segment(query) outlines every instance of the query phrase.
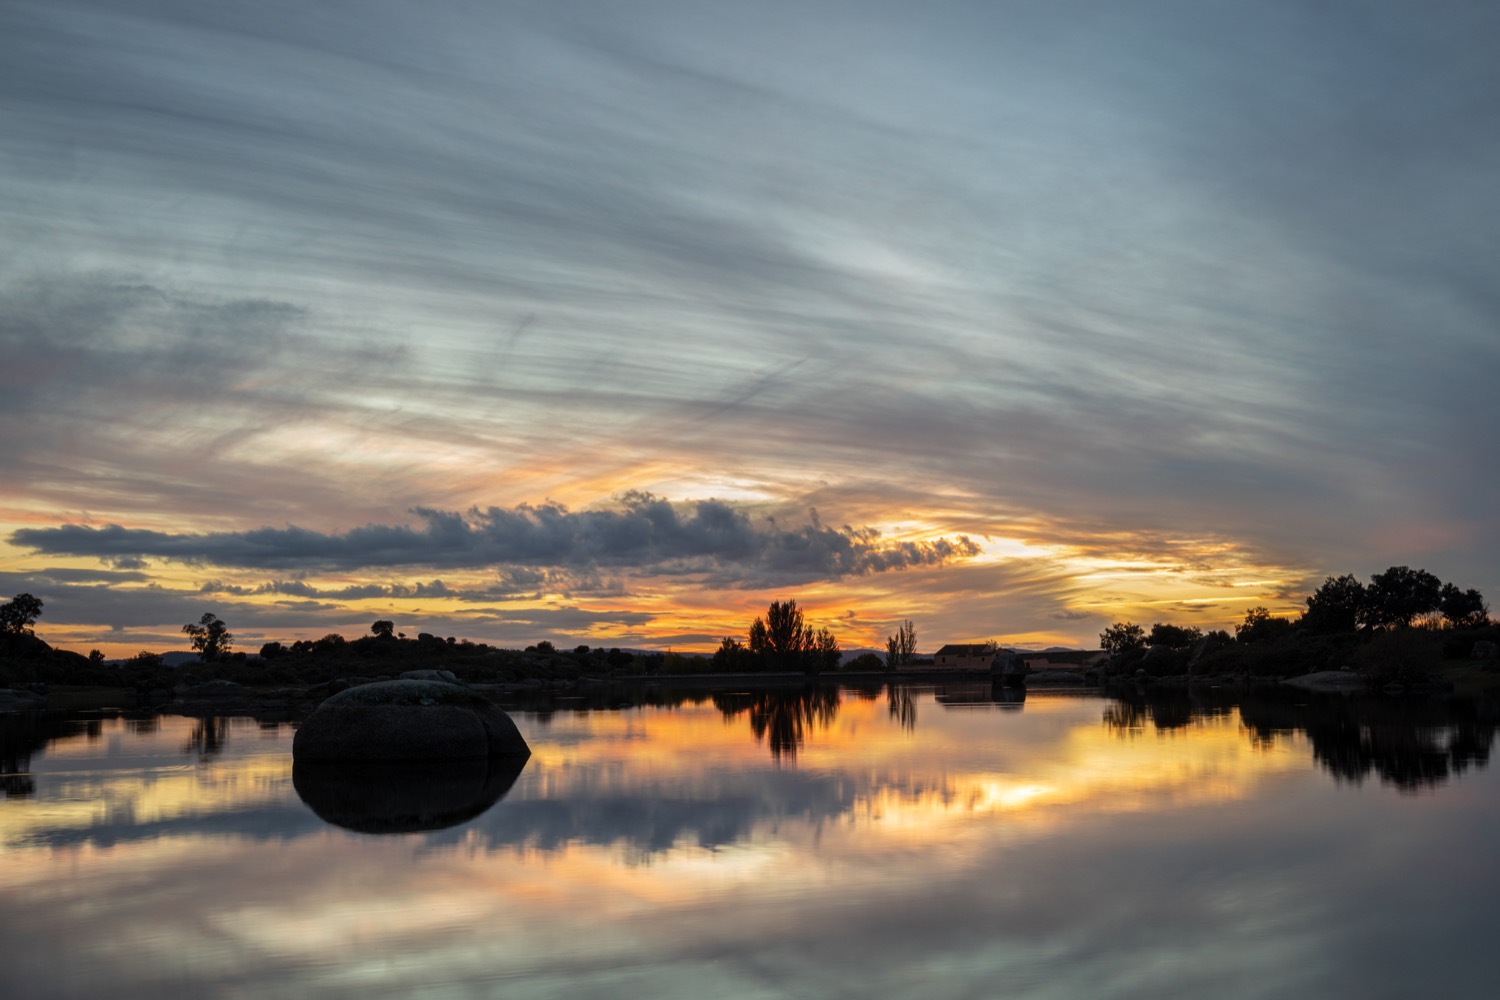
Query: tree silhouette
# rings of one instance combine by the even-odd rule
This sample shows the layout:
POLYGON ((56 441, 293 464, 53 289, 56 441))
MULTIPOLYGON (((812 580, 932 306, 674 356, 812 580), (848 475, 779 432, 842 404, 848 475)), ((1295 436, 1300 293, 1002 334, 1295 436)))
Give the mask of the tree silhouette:
POLYGON ((815 631, 806 625, 801 611, 794 600, 772 602, 764 619, 757 617, 748 632, 748 650, 771 669, 789 670, 802 669, 814 672, 825 667, 836 668, 841 654, 835 636, 826 628, 815 631))
POLYGON ((916 645, 916 634, 914 625, 909 619, 904 621, 895 634, 887 638, 887 666, 892 669, 909 664, 915 655, 916 645))
POLYGON ((1488 607, 1479 591, 1473 589, 1461 590, 1455 585, 1450 583, 1443 586, 1440 597, 1439 609, 1446 623, 1452 628, 1473 628, 1482 627, 1488 624, 1488 607))
POLYGON ((12 635, 30 634, 37 618, 42 614, 43 601, 28 593, 20 593, 0 607, 0 633, 12 635))
POLYGON ((1236 640, 1242 643, 1250 643, 1268 641, 1292 633, 1292 624, 1288 619, 1272 616, 1266 608, 1258 606, 1248 611, 1243 622, 1236 627, 1236 640))
POLYGON ((1406 628, 1417 617, 1438 610, 1442 589, 1439 579, 1425 570, 1414 570, 1404 566, 1396 566, 1372 577, 1370 586, 1366 590, 1366 614, 1372 626, 1391 628, 1406 628))
POLYGON ((183 633, 189 636, 193 647, 204 662, 212 662, 229 651, 233 638, 225 623, 212 612, 205 612, 196 624, 187 624, 182 627, 183 633))
POLYGON ((808 637, 802 612, 797 608, 795 599, 784 602, 774 601, 769 606, 765 620, 757 617, 749 632, 749 647, 752 653, 763 656, 774 666, 786 668, 798 665, 808 637))
POLYGON ((1338 577, 1328 576, 1325 581, 1306 601, 1307 606, 1302 622, 1314 632, 1351 632, 1363 624, 1367 600, 1365 586, 1350 573, 1338 577))
POLYGON ((806 657, 809 670, 815 671, 819 669, 834 670, 838 668, 842 653, 835 636, 826 628, 821 628, 817 633, 810 636, 807 644, 806 657))
POLYGON ((713 662, 716 672, 734 672, 746 669, 747 663, 751 658, 749 653, 744 646, 733 637, 727 636, 722 639, 720 646, 713 655, 713 662))
POLYGON ((1115 659, 1122 659, 1131 654, 1140 652, 1146 644, 1145 630, 1139 625, 1129 622, 1117 622, 1108 627, 1100 635, 1100 647, 1115 659))
POLYGON ((1166 646, 1173 649, 1183 649, 1196 643, 1202 636, 1201 630, 1195 627, 1186 627, 1160 623, 1154 623, 1145 641, 1150 646, 1166 646))

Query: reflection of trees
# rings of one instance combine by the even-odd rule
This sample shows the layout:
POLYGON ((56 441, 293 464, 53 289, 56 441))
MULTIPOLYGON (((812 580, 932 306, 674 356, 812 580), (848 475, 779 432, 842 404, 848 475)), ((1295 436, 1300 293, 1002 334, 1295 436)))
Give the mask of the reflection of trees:
POLYGON ((1453 698, 1410 701, 1374 697, 1300 696, 1294 702, 1285 696, 1260 698, 1241 707, 1244 723, 1264 741, 1279 732, 1304 731, 1313 747, 1314 758, 1338 780, 1359 783, 1371 774, 1407 793, 1441 784, 1472 766, 1483 767, 1488 763, 1500 716, 1496 703, 1453 698))
POLYGON ((1170 732, 1187 727, 1201 720, 1225 717, 1235 706, 1234 694, 1218 689, 1178 689, 1135 691, 1116 696, 1104 709, 1103 720, 1107 728, 1122 734, 1140 734, 1150 722, 1158 732, 1170 732))
POLYGON ((1314 757, 1339 780, 1359 783, 1372 772, 1403 790, 1410 791, 1443 783, 1452 773, 1459 773, 1470 764, 1466 758, 1450 759, 1444 732, 1404 726, 1365 726, 1352 719, 1340 719, 1308 728, 1308 735, 1313 744, 1314 757))
POLYGON ((0 789, 7 798, 29 796, 35 792, 35 781, 31 773, 31 755, 50 741, 76 729, 65 724, 58 714, 39 712, 17 712, 0 715, 0 789))
POLYGON ((1273 689, 1236 694, 1222 689, 1191 693, 1180 690, 1118 697, 1104 708, 1104 725, 1120 733, 1141 733, 1149 722, 1162 732, 1221 715, 1236 706, 1247 736, 1258 746, 1270 746, 1278 737, 1302 732, 1310 741, 1314 759, 1337 780, 1358 783, 1373 775, 1407 793, 1439 785, 1470 768, 1487 766, 1500 721, 1500 702, 1449 698, 1410 700, 1372 696, 1322 695, 1300 691, 1273 689))
POLYGON ((796 690, 765 690, 749 692, 716 692, 711 699, 727 720, 748 713, 751 727, 757 741, 764 739, 768 741, 773 759, 794 758, 808 734, 827 729, 836 718, 840 704, 840 693, 836 687, 811 686, 796 690))
POLYGON ((917 719, 917 707, 910 688, 903 685, 890 684, 887 689, 887 704, 890 717, 898 722, 903 730, 910 732, 914 731, 917 719))
POLYGON ((1103 722, 1108 729, 1118 734, 1137 734, 1143 732, 1150 715, 1144 703, 1119 699, 1106 704, 1103 711, 1103 722))
POLYGON ((228 719, 224 717, 208 717, 195 720, 194 727, 188 742, 183 749, 184 754, 196 754, 200 761, 206 761, 218 755, 222 750, 228 739, 228 719))
MULTIPOLYGON (((24 797, 35 793, 35 780, 31 773, 31 756, 52 741, 89 732, 89 725, 66 719, 58 712, 16 712, 0 715, 0 792, 7 797, 24 797)), ((92 720, 94 733, 101 732, 97 720, 92 720)))
POLYGON ((0 775, 0 792, 7 798, 25 798, 35 793, 35 778, 29 773, 14 773, 7 771, 0 775))

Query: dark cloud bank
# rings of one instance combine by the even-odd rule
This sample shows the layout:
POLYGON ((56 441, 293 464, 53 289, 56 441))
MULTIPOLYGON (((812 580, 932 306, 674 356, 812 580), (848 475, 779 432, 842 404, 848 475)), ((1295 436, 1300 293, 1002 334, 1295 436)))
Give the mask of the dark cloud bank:
POLYGON ((49 555, 94 557, 109 561, 155 558, 197 565, 285 571, 327 571, 409 566, 470 568, 511 565, 581 569, 596 566, 648 568, 658 572, 708 573, 721 582, 746 586, 801 582, 933 565, 979 554, 978 546, 965 536, 928 542, 887 542, 872 527, 825 527, 813 511, 810 524, 787 530, 770 517, 754 521, 746 511, 716 499, 677 504, 649 494, 629 493, 616 509, 573 512, 556 503, 470 510, 466 513, 417 508, 420 526, 368 525, 340 533, 322 533, 293 526, 236 532, 176 534, 111 525, 98 528, 80 525, 18 530, 11 535, 12 543, 49 555))

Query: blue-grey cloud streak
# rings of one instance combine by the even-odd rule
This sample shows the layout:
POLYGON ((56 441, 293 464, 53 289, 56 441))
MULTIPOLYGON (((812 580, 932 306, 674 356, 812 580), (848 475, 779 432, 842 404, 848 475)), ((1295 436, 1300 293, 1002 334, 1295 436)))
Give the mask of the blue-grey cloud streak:
POLYGON ((761 583, 810 581, 933 565, 979 553, 976 544, 964 537, 926 542, 884 542, 873 528, 824 527, 813 514, 813 523, 795 530, 754 523, 746 512, 714 499, 681 506, 647 494, 630 494, 618 509, 572 512, 558 503, 456 512, 418 509, 421 526, 370 525, 339 533, 324 533, 295 527, 203 534, 77 525, 15 531, 10 538, 17 545, 48 554, 120 559, 151 557, 195 564, 258 569, 344 570, 376 567, 419 566, 471 568, 510 565, 553 567, 629 566, 649 570, 695 572, 712 568, 719 576, 752 577, 761 583))

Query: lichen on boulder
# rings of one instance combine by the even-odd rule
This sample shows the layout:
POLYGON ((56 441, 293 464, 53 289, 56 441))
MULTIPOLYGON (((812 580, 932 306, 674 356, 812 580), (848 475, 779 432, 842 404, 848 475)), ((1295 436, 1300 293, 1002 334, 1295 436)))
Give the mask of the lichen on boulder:
POLYGON ((476 759, 529 756, 530 750, 511 718, 502 710, 472 689, 438 680, 406 679, 371 683, 348 688, 327 698, 300 726, 293 740, 293 756, 298 761, 410 761, 476 759))

